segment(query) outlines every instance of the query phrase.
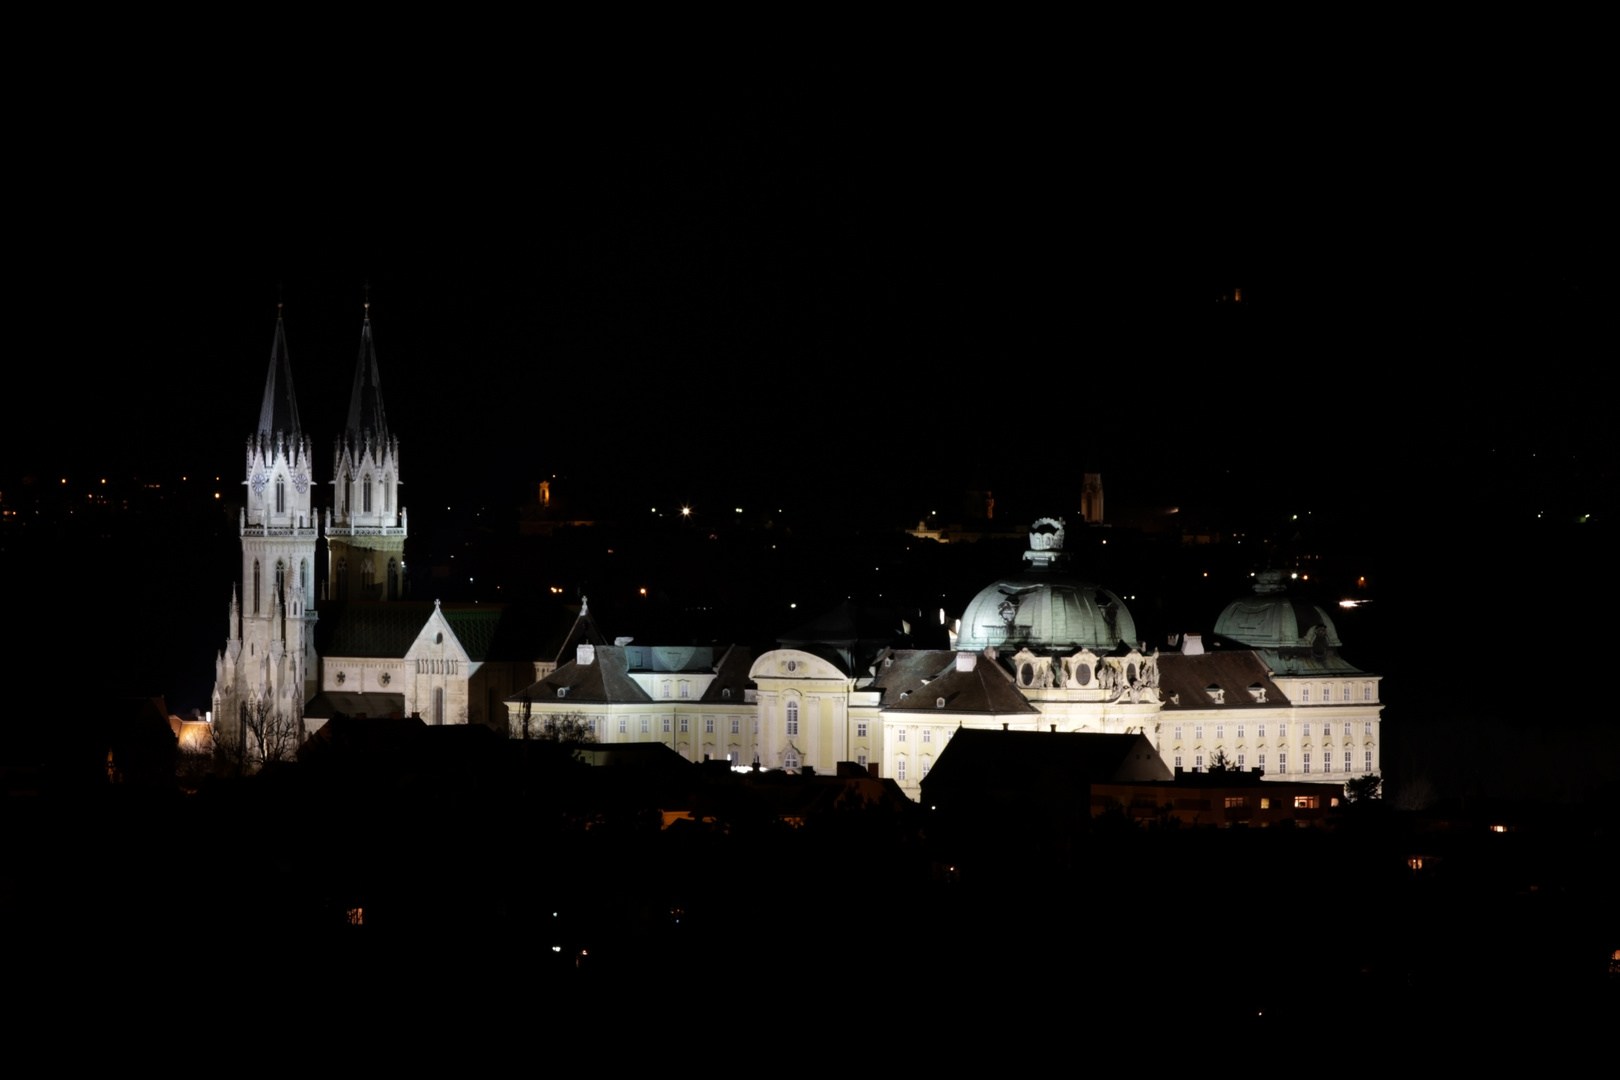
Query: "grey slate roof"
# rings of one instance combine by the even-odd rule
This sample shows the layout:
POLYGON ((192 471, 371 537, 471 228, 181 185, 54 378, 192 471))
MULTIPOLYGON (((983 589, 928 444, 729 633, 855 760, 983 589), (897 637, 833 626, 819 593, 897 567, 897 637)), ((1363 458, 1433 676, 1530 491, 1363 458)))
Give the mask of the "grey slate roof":
POLYGON ((404 717, 404 693, 362 693, 331 691, 323 691, 315 696, 305 707, 304 714, 307 719, 330 719, 335 716, 378 718, 404 717))
POLYGON ((753 662, 751 650, 744 646, 732 645, 723 655, 716 668, 716 676, 699 700, 706 703, 743 704, 745 700, 745 691, 758 688, 747 678, 753 662), (726 689, 731 692, 728 698, 725 693, 726 689))
POLYGON ((924 712, 938 714, 964 713, 998 715, 1024 715, 1040 712, 1023 695, 1003 668, 980 655, 971 671, 957 670, 955 654, 947 654, 950 665, 946 670, 883 708, 885 712, 924 712))
MULTIPOLYGON (((316 647, 321 656, 391 658, 403 657, 434 612, 433 603, 414 601, 356 602, 323 605, 316 626, 316 647)), ((531 661, 542 656, 544 628, 535 618, 526 618, 507 604, 443 604, 440 611, 472 661, 500 660, 531 661)))
POLYGON ((1196 655, 1160 654, 1158 661, 1160 687, 1165 709, 1217 707, 1207 689, 1212 685, 1224 690, 1224 707, 1268 707, 1290 703, 1282 691, 1271 681, 1266 664, 1256 652, 1248 650, 1233 650, 1196 655), (1255 702, 1248 688, 1257 684, 1265 690, 1265 704, 1255 702), (1171 694, 1176 695, 1176 703, 1172 705, 1171 694))
POLYGON ((950 790, 1032 790, 1040 777, 1075 785, 1134 779, 1169 779, 1173 775, 1143 735, 965 730, 956 731, 922 783, 924 792, 950 790))
POLYGON ((565 701, 595 704, 650 703, 654 700, 627 674, 628 666, 624 648, 619 646, 596 646, 592 663, 581 665, 576 659, 564 664, 548 676, 506 699, 510 703, 520 702, 526 697, 535 702, 559 700, 558 690, 566 690, 565 701))
POLYGON ((282 319, 278 309, 275 334, 257 432, 273 437, 278 431, 295 440, 301 431, 282 319))

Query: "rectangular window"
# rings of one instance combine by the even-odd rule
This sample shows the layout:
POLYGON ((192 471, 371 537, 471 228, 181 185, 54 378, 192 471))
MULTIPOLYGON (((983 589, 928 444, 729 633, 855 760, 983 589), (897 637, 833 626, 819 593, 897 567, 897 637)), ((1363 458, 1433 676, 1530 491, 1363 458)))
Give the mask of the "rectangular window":
POLYGON ((1323 773, 1331 773, 1332 767, 1332 755, 1330 750, 1323 753, 1323 773))
POLYGON ((1331 702, 1332 698, 1332 689, 1331 684, 1325 683, 1321 686, 1322 693, 1321 700, 1325 703, 1331 702))
POLYGON ((857 722, 856 727, 856 736, 859 738, 866 738, 868 734, 868 726, 866 722, 857 722))
POLYGON ((1287 753, 1278 753, 1278 770, 1279 774, 1287 774, 1287 753))
POLYGON ((1246 798, 1242 796, 1229 796, 1224 798, 1224 805, 1226 809, 1230 809, 1243 808, 1246 804, 1246 798))
POLYGON ((1352 770, 1352 755, 1351 751, 1344 751, 1344 771, 1347 773, 1352 770))
POLYGON ((683 681, 680 684, 680 697, 684 699, 690 699, 690 683, 683 681))
POLYGON ((640 719, 640 733, 645 734, 650 733, 650 717, 644 715, 640 719))
POLYGON ((1174 769, 1180 769, 1183 767, 1182 755, 1175 755, 1174 760, 1174 769))
POLYGON ((932 743, 932 729, 924 729, 922 733, 922 742, 927 743, 932 743))
POLYGON ((1257 767, 1263 771, 1266 765, 1266 755, 1262 753, 1257 756, 1257 767))
POLYGON ((1373 753, 1370 749, 1365 751, 1364 755, 1365 767, 1366 772, 1371 773, 1373 770, 1373 753))
POLYGON ((1302 754, 1302 767, 1304 775, 1311 773, 1311 755, 1309 751, 1302 754))
POLYGON ((598 735, 598 722, 596 718, 592 718, 588 720, 588 726, 592 735, 598 735))
POLYGON ((1195 740, 1201 740, 1204 738, 1204 728, 1202 724, 1195 725, 1195 740))
POLYGON ((1240 770, 1246 768, 1245 760, 1247 755, 1240 753, 1237 756, 1237 765, 1240 770))
POLYGON ((689 732, 689 718, 685 716, 681 716, 679 719, 679 729, 680 733, 684 734, 689 732))
POLYGON ((925 757, 921 764, 920 779, 928 776, 931 766, 931 761, 925 757))
POLYGON ((1257 725, 1257 737, 1263 740, 1266 736, 1266 730, 1264 722, 1257 725))
POLYGON ((868 764, 868 755, 864 752, 862 752, 857 755, 857 764, 863 768, 865 768, 868 764))
POLYGON ((1239 724, 1237 727, 1237 739, 1242 740, 1245 736, 1245 725, 1239 724))
POLYGON ((671 729, 671 717, 665 716, 662 720, 662 732, 666 734, 670 733, 671 729))
POLYGON ((619 722, 619 732, 622 734, 628 734, 628 717, 620 717, 619 722))
POLYGON ((1344 722, 1343 729, 1343 734, 1347 737, 1351 736, 1352 732, 1352 727, 1351 722, 1347 720, 1344 722))
POLYGON ((730 733, 734 735, 740 734, 740 718, 734 717, 730 721, 730 733))
POLYGON ((1302 724, 1301 733, 1303 738, 1309 738, 1311 733, 1309 721, 1302 724))
POLYGON ((1174 728, 1174 739, 1179 742, 1183 737, 1183 730, 1182 725, 1178 724, 1174 728))
POLYGON ((1294 803, 1296 809, 1312 809, 1319 808, 1319 797, 1314 795, 1302 795, 1295 796, 1294 803))
POLYGON ((672 684, 668 681, 664 681, 662 684, 662 697, 666 699, 671 697, 672 684))
POLYGON ((1200 772, 1204 772, 1204 758, 1202 754, 1195 755, 1195 771, 1200 772))
POLYGON ((1270 801, 1269 797, 1262 796, 1260 799, 1260 809, 1264 810, 1266 809, 1270 809, 1270 801))
POLYGON ((1364 722, 1364 734, 1370 737, 1373 733, 1373 722, 1369 720, 1364 722))
POLYGON ((1301 686, 1301 703, 1310 703, 1310 688, 1307 684, 1306 686, 1301 686))
POLYGON ((705 734, 714 734, 715 723, 713 717, 705 717, 705 734))
POLYGON ((1370 682, 1363 685, 1363 700, 1369 702, 1373 700, 1372 691, 1372 685, 1370 682))
POLYGON ((752 730, 752 734, 757 736, 759 733, 759 726, 760 722, 757 716, 753 718, 752 730))
POLYGON ((1352 689, 1351 684, 1347 683, 1343 685, 1342 692, 1342 701, 1348 702, 1352 700, 1352 689))
POLYGON ((898 728, 896 732, 896 742, 903 743, 907 741, 907 733, 905 728, 898 728))
POLYGON ((1224 739, 1224 724, 1218 724, 1216 727, 1216 739, 1220 740, 1224 739))
POLYGON ((903 783, 906 779, 906 762, 904 758, 899 758, 896 763, 897 773, 897 779, 903 783))
POLYGON ((730 750, 727 755, 729 763, 735 768, 740 762, 740 755, 738 750, 730 750))

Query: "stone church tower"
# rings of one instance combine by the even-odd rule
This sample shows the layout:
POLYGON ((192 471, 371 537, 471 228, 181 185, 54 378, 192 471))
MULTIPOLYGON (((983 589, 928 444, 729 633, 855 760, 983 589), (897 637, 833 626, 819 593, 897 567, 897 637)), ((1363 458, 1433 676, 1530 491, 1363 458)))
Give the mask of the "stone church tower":
POLYGON ((334 504, 327 516, 329 598, 335 601, 400 599, 404 580, 403 550, 407 532, 405 511, 399 506, 399 446, 388 427, 380 389, 380 380, 367 303, 345 432, 336 442, 334 466, 334 504))
POLYGON ((239 518, 243 565, 240 597, 233 586, 227 644, 216 660, 216 685, 213 700, 218 736, 252 759, 285 756, 296 744, 304 704, 314 689, 314 580, 318 524, 312 509, 312 446, 300 423, 279 304, 277 324, 257 430, 246 442, 245 504, 239 518))

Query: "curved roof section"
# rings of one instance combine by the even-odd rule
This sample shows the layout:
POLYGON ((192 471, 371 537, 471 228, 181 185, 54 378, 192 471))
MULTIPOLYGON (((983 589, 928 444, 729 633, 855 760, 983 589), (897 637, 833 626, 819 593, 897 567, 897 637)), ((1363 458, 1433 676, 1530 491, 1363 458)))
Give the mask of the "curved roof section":
POLYGON ((1083 646, 1099 652, 1109 652, 1119 645, 1137 641, 1134 620, 1118 595, 1085 580, 1055 571, 1035 570, 995 581, 976 594, 963 613, 957 649, 977 652, 989 646, 1026 646, 1035 651, 1083 646))
POLYGON ((1332 619, 1324 608, 1309 601, 1284 594, 1281 571, 1266 571, 1257 575, 1254 597, 1233 601, 1218 618, 1214 629, 1216 634, 1255 648, 1295 648, 1312 645, 1311 631, 1320 625, 1326 632, 1324 645, 1335 648, 1342 645, 1332 619))

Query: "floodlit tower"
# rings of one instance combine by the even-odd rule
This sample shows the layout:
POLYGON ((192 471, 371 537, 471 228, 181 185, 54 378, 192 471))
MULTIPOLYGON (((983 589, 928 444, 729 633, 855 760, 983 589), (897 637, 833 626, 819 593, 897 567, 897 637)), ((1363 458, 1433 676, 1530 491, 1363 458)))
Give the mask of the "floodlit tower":
POLYGON ((314 576, 318 528, 312 508, 312 447, 300 424, 279 303, 275 334, 257 429, 246 444, 244 505, 238 517, 243 564, 240 598, 233 587, 228 643, 217 659, 214 710, 219 736, 242 746, 242 720, 252 711, 258 726, 295 727, 313 687, 314 576))
POLYGON ((399 505, 399 444, 387 426, 367 301, 345 433, 336 441, 334 468, 334 504, 327 517, 329 597, 334 600, 396 600, 402 595, 404 578, 403 550, 407 532, 406 513, 399 505))

